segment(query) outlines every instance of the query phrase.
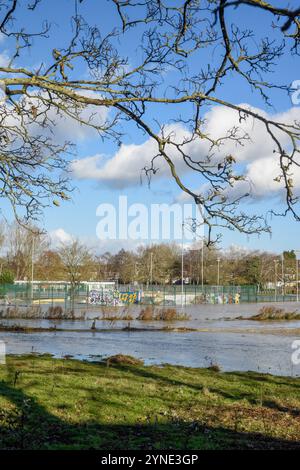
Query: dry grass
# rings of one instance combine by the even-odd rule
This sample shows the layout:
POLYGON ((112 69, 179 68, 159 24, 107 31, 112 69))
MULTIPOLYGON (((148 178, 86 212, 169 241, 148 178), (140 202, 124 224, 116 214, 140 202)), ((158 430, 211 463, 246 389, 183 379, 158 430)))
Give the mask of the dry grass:
POLYGON ((138 317, 137 318, 138 320, 147 321, 153 321, 154 319, 154 307, 150 306, 146 306, 146 307, 142 309, 138 317))
POLYGON ((43 313, 40 307, 39 306, 35 306, 24 308, 14 306, 12 307, 8 307, 0 311, 0 318, 5 319, 36 319, 43 318, 43 313))
POLYGON ((30 319, 65 320, 84 320, 86 317, 86 312, 78 312, 76 315, 74 310, 70 309, 64 310, 62 306, 58 305, 54 306, 49 306, 47 310, 43 310, 40 306, 32 306, 24 308, 18 307, 8 307, 0 311, 0 319, 30 319))
POLYGON ((142 309, 137 319, 143 321, 174 321, 189 320, 190 318, 188 314, 179 312, 174 308, 157 308, 150 306, 145 307, 147 308, 142 309))
POLYGON ((106 362, 107 366, 114 365, 112 364, 127 365, 135 365, 137 366, 142 365, 145 363, 143 361, 129 355, 117 354, 107 358, 106 362))
POLYGON ((107 306, 106 306, 101 308, 101 312, 102 316, 97 319, 101 320, 105 320, 113 322, 116 321, 129 321, 133 320, 133 318, 130 312, 129 307, 124 307, 121 311, 119 307, 107 306))
POLYGON ((291 312, 287 312, 283 309, 282 308, 278 308, 272 305, 268 306, 265 306, 260 309, 258 314, 254 315, 247 319, 258 321, 277 321, 296 320, 300 320, 300 314, 296 311, 291 312))

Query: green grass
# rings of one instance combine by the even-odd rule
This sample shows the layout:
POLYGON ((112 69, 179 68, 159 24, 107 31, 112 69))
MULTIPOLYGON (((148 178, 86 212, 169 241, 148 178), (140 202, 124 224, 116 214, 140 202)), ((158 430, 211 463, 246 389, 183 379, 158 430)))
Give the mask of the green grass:
POLYGON ((0 449, 11 449, 154 449, 293 448, 300 448, 300 379, 279 377, 254 373, 222 373, 212 370, 169 366, 159 367, 148 367, 138 364, 111 363, 109 367, 104 363, 89 363, 68 359, 55 359, 50 356, 31 356, 7 357, 7 365, 0 366, 0 449))

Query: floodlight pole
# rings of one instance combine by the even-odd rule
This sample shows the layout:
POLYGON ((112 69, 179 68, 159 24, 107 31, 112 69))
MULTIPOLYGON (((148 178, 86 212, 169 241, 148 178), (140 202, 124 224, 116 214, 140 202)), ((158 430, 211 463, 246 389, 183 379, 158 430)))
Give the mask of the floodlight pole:
POLYGON ((182 221, 182 240, 181 259, 181 306, 183 309, 183 301, 184 283, 183 279, 184 267, 184 221, 182 221))
POLYGON ((153 254, 151 250, 150 255, 150 284, 152 287, 153 281, 153 254))
POLYGON ((32 245, 31 262, 31 302, 33 302, 33 290, 34 272, 34 247, 35 249, 34 242, 34 235, 32 235, 32 245))
POLYGON ((285 284, 284 267, 284 254, 282 253, 281 263, 282 277, 282 294, 284 298, 285 295, 285 284))
POLYGON ((202 247, 201 264, 201 276, 202 292, 203 294, 204 282, 204 240, 202 236, 202 247))
POLYGON ((278 260, 274 260, 275 270, 275 288, 274 297, 275 297, 274 299, 276 303, 277 300, 277 268, 278 260))

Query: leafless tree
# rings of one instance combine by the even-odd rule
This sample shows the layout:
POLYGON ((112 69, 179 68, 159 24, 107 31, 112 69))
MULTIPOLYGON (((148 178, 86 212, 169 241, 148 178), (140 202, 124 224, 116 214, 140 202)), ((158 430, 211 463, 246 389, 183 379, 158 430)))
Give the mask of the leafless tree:
POLYGON ((34 226, 25 227, 15 222, 7 227, 7 260, 9 268, 14 272, 17 280, 30 280, 31 278, 32 263, 35 263, 41 255, 49 246, 49 240, 47 235, 34 226))
POLYGON ((63 244, 58 251, 65 271, 66 278, 71 284, 72 288, 79 284, 82 280, 89 280, 90 271, 93 264, 93 260, 90 251, 86 246, 75 239, 71 242, 63 244))
POLYGON ((149 178, 158 171, 161 161, 165 160, 178 186, 202 207, 204 220, 208 227, 208 241, 212 242, 211 230, 220 226, 250 234, 270 230, 264 216, 244 212, 240 203, 251 194, 250 188, 236 198, 229 191, 246 176, 238 164, 239 148, 250 138, 242 129, 242 123, 249 120, 260 123, 266 135, 273 143, 273 151, 279 162, 277 181, 285 188, 286 212, 290 212, 299 220, 296 208, 298 198, 294 191, 294 173, 299 165, 299 138, 300 128, 298 122, 279 122, 247 106, 238 105, 224 97, 222 85, 236 75, 249 86, 249 90, 258 93, 267 104, 271 105, 270 91, 288 92, 289 85, 270 82, 270 73, 282 55, 293 54, 298 59, 300 30, 300 7, 290 8, 287 0, 282 2, 282 8, 262 0, 107 0, 106 5, 114 7, 113 29, 104 35, 100 18, 97 25, 89 24, 81 14, 81 8, 96 8, 91 0, 75 0, 70 13, 73 32, 63 48, 56 44, 56 38, 48 21, 42 23, 40 30, 30 31, 23 22, 25 8, 34 18, 42 17, 45 0, 0 0, 0 33, 16 46, 8 65, 0 67, 1 88, 6 99, 0 107, 0 165, 1 195, 9 199, 17 216, 23 211, 28 219, 37 217, 41 207, 51 201, 57 205, 60 199, 68 199, 68 185, 66 152, 71 151, 71 142, 57 143, 53 137, 56 116, 66 117, 97 130, 101 137, 122 141, 122 121, 130 122, 155 142, 157 150, 144 171, 149 178), (219 105, 235 111, 241 125, 228 129, 224 136, 214 139, 205 129, 204 113, 210 105, 219 105), (276 33, 276 39, 262 38, 257 31, 243 28, 237 19, 235 23, 230 19, 233 9, 240 9, 241 15, 252 9, 272 24, 276 33), (52 52, 39 67, 25 67, 22 63, 23 52, 36 41, 47 38, 51 40, 52 52), (174 154, 179 155, 181 163, 199 174, 199 181, 206 182, 206 190, 196 191, 181 177, 174 154), (129 57, 121 52, 119 44, 125 42, 133 30, 136 36, 136 63, 132 66, 129 57), (191 145, 199 142, 206 144, 205 156, 194 157, 191 153, 191 145), (189 129, 185 137, 179 139, 171 126, 180 121, 189 129), (172 118, 168 124, 154 119, 166 105, 172 118), (235 144, 235 155, 229 154, 222 148, 229 141, 235 144), (96 114, 104 107, 109 110, 108 117, 100 122, 96 114), (83 77, 82 68, 87 68, 88 73, 83 77))

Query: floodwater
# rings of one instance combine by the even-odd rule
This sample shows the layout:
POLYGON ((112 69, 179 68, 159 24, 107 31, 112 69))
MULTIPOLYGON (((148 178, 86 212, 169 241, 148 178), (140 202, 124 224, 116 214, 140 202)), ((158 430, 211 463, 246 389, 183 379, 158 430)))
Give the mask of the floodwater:
MULTIPOLYGON (((117 353, 128 354, 143 359, 146 364, 161 364, 165 363, 195 367, 206 367, 212 364, 217 364, 225 371, 236 370, 245 371, 249 370, 282 375, 300 376, 300 366, 292 363, 293 342, 300 339, 300 321, 278 322, 256 322, 246 319, 250 316, 256 314, 263 304, 243 304, 239 305, 202 305, 185 307, 183 311, 190 315, 190 320, 169 323, 168 326, 179 327, 196 328, 201 331, 158 331, 166 326, 166 322, 143 322, 135 320, 130 322, 131 327, 148 329, 151 331, 127 331, 121 330, 129 324, 126 320, 113 322, 96 320, 96 327, 99 331, 91 331, 92 318, 99 315, 99 311, 87 311, 88 320, 64 321, 34 320, 1 320, 1 324, 13 324, 46 328, 55 326, 65 331, 55 331, 27 333, 0 332, 0 340, 5 341, 7 354, 42 353, 50 353, 57 357, 68 355, 81 359, 98 360, 117 353), (243 316, 246 320, 233 320, 239 316, 243 316)), ((276 304, 276 307, 282 307, 289 311, 300 310, 300 304, 294 303, 276 304)), ((132 306, 133 318, 138 314, 138 306, 132 306)))

